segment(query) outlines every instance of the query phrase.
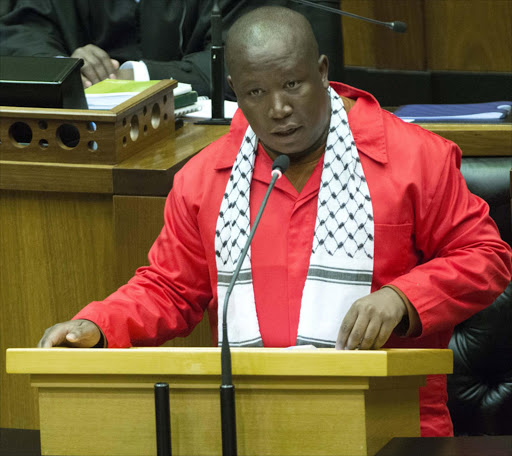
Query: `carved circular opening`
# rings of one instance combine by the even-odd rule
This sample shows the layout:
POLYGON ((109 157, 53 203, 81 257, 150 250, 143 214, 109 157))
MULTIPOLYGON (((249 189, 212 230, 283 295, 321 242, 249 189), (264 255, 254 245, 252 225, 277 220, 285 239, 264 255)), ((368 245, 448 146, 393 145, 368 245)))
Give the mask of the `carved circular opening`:
POLYGON ((126 147, 127 143, 127 138, 128 137, 124 136, 123 137, 122 143, 123 141, 123 147, 126 147))
POLYGON ((80 140, 80 133, 77 127, 71 124, 63 124, 58 127, 56 132, 57 140, 60 146, 66 149, 73 149, 79 144, 80 140))
POLYGON ((148 126, 146 125, 144 125, 143 129, 144 135, 147 135, 148 130, 148 126))
POLYGON ((143 108, 143 115, 146 116, 147 112, 147 108, 145 105, 143 108))
POLYGON ((41 149, 45 149, 48 148, 49 145, 48 140, 44 139, 41 139, 39 142, 39 147, 40 145, 41 149))
POLYGON ((156 129, 159 127, 161 118, 160 108, 158 103, 153 104, 151 119, 151 124, 154 129, 156 129))
POLYGON ((23 122, 16 122, 10 126, 9 131, 9 136, 12 141, 14 146, 21 148, 26 147, 31 144, 32 138, 32 131, 30 127, 27 123, 23 122))
POLYGON ((46 130, 48 128, 48 124, 47 121, 43 120, 39 120, 38 123, 39 128, 42 130, 46 130))
POLYGON ((95 132, 97 130, 97 126, 96 123, 91 121, 87 123, 87 130, 91 132, 95 132))
POLYGON ((88 149, 90 152, 94 152, 98 150, 98 143, 95 141, 89 141, 88 144, 88 149))
POLYGON ((166 104, 167 102, 167 95, 164 95, 163 100, 163 104, 166 104))
POLYGON ((124 119, 123 117, 122 122, 123 127, 125 127, 127 123, 127 121, 125 117, 124 119))
POLYGON ((165 112, 163 117, 165 122, 166 121, 168 120, 168 114, 166 113, 165 112))
POLYGON ((132 141, 136 141, 138 139, 139 133, 139 123, 138 118, 135 114, 131 119, 130 124, 130 137, 132 141))

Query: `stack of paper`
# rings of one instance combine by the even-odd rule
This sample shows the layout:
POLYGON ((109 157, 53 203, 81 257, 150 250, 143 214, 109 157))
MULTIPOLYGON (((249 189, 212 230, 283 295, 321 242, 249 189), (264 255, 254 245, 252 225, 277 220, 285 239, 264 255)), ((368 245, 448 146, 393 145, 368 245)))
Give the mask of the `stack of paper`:
POLYGON ((503 122, 512 110, 512 101, 498 101, 496 102, 491 102, 468 104, 415 104, 400 106, 393 114, 408 122, 459 122, 486 123, 503 122))
MULTIPOLYGON (((206 120, 211 118, 212 114, 211 100, 207 97, 200 97, 195 104, 195 106, 197 109, 186 112, 181 110, 176 110, 175 113, 176 117, 181 116, 187 121, 193 121, 206 120)), ((224 101, 224 118, 228 119, 232 119, 238 107, 237 103, 232 101, 224 101)))
MULTIPOLYGON (((121 80, 113 79, 106 79, 86 89, 85 88, 86 97, 89 109, 98 110, 109 110, 150 87, 159 82, 158 80, 144 81, 121 80)), ((175 105, 175 109, 194 104, 197 100, 197 92, 193 91, 191 84, 179 83, 174 89, 175 105)))

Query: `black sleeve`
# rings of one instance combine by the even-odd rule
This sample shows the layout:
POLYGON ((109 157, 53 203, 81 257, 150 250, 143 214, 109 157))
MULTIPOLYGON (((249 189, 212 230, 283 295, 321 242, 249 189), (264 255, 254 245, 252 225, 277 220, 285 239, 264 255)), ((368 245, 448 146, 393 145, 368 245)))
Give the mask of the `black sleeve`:
POLYGON ((56 19, 58 17, 51 0, 18 0, 11 11, 0 19, 0 54, 5 55, 57 56, 66 56, 71 53, 66 47, 56 19))
MULTIPOLYGON (((183 17, 176 17, 178 9, 176 4, 172 10, 166 10, 166 6, 160 6, 163 20, 166 24, 165 30, 148 30, 148 25, 154 22, 155 5, 145 11, 143 6, 141 21, 141 29, 143 48, 143 56, 142 60, 146 63, 151 79, 173 78, 181 82, 190 83, 199 94, 210 96, 211 64, 211 22, 212 0, 188 0, 182 7, 183 17), (152 16, 147 18, 148 12, 152 16), (168 48, 173 45, 173 49, 168 48)), ((237 18, 249 10, 250 0, 220 0, 219 5, 221 9, 223 22, 223 37, 237 18)), ((226 98, 234 100, 234 96, 226 81, 225 88, 226 98)))

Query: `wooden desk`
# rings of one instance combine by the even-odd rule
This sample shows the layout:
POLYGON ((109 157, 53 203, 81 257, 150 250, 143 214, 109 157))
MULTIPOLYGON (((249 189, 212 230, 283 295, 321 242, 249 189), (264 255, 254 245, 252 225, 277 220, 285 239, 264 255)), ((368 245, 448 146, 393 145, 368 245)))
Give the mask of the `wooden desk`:
MULTIPOLYGON (((448 350, 424 349, 356 350, 349 351, 329 349, 232 348, 233 381, 236 389, 237 442, 240 456, 373 456, 393 437, 402 436, 415 437, 420 435, 418 387, 423 386, 427 374, 447 374, 452 372, 452 352, 448 350)), ((32 386, 38 389, 41 420, 41 446, 43 453, 71 456, 135 455, 150 456, 155 454, 154 385, 157 381, 169 384, 171 430, 173 455, 221 455, 221 437, 219 391, 221 369, 220 348, 163 348, 159 347, 109 350, 56 348, 48 349, 10 349, 7 353, 7 370, 13 374, 30 373, 32 386)))
POLYGON ((420 125, 424 128, 433 132, 458 144, 462 151, 464 156, 512 156, 512 123, 508 122, 507 123, 487 124, 463 124, 461 123, 443 124, 428 123, 420 125))
MULTIPOLYGON (((200 126, 185 124, 171 141, 161 141, 116 165, 69 164, 13 161, 0 161, 0 308, 0 366, 5 366, 5 350, 10 347, 35 347, 45 328, 59 321, 67 320, 89 302, 107 296, 130 278, 137 267, 147 263, 147 252, 162 226, 165 196, 171 187, 174 175, 190 157, 227 131, 227 127, 200 126)), ((512 125, 430 124, 425 126, 435 132, 459 141, 465 155, 511 155, 512 125)), ((3 368, 0 374, 0 427, 37 429, 39 425, 35 392, 30 388, 28 377, 6 375, 3 368)), ((204 321, 189 338, 174 340, 170 345, 181 346, 210 345, 208 322, 204 321)))
MULTIPOLYGON (((10 347, 34 347, 46 328, 59 321, 67 320, 90 301, 104 298, 129 279, 137 267, 147 263, 147 251, 162 228, 165 197, 171 187, 174 175, 189 158, 227 131, 227 127, 213 127, 185 124, 172 140, 159 142, 117 165, 69 164, 11 161, 0 161, 0 309, 0 427, 37 429, 39 425, 35 391, 29 386, 28 377, 7 375, 5 371, 5 350, 10 347)), ((211 345, 207 318, 189 339, 176 339, 170 345, 211 345)))
POLYGON ((383 448, 374 456, 480 456, 512 456, 512 436, 462 436, 464 437, 430 438, 394 438, 383 448))

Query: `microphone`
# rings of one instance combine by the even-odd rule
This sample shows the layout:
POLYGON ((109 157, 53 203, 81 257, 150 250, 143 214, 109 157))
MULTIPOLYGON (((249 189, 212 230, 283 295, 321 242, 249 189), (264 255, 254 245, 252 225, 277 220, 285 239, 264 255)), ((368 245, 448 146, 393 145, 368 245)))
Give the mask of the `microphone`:
POLYGON ((232 368, 230 346, 229 346, 227 326, 227 314, 229 298, 243 263, 268 200, 271 192, 274 187, 276 182, 289 167, 290 161, 288 155, 280 155, 274 160, 272 168, 272 178, 258 212, 245 245, 237 261, 236 267, 226 292, 223 307, 222 338, 221 353, 221 381, 220 392, 221 414, 222 446, 222 456, 237 456, 236 428, 234 386, 232 382, 232 368))
POLYGON ((394 32, 403 33, 407 31, 407 24, 401 21, 384 22, 369 18, 361 16, 330 7, 319 4, 306 0, 291 0, 293 2, 324 10, 332 13, 357 19, 384 26, 394 31, 394 32))

